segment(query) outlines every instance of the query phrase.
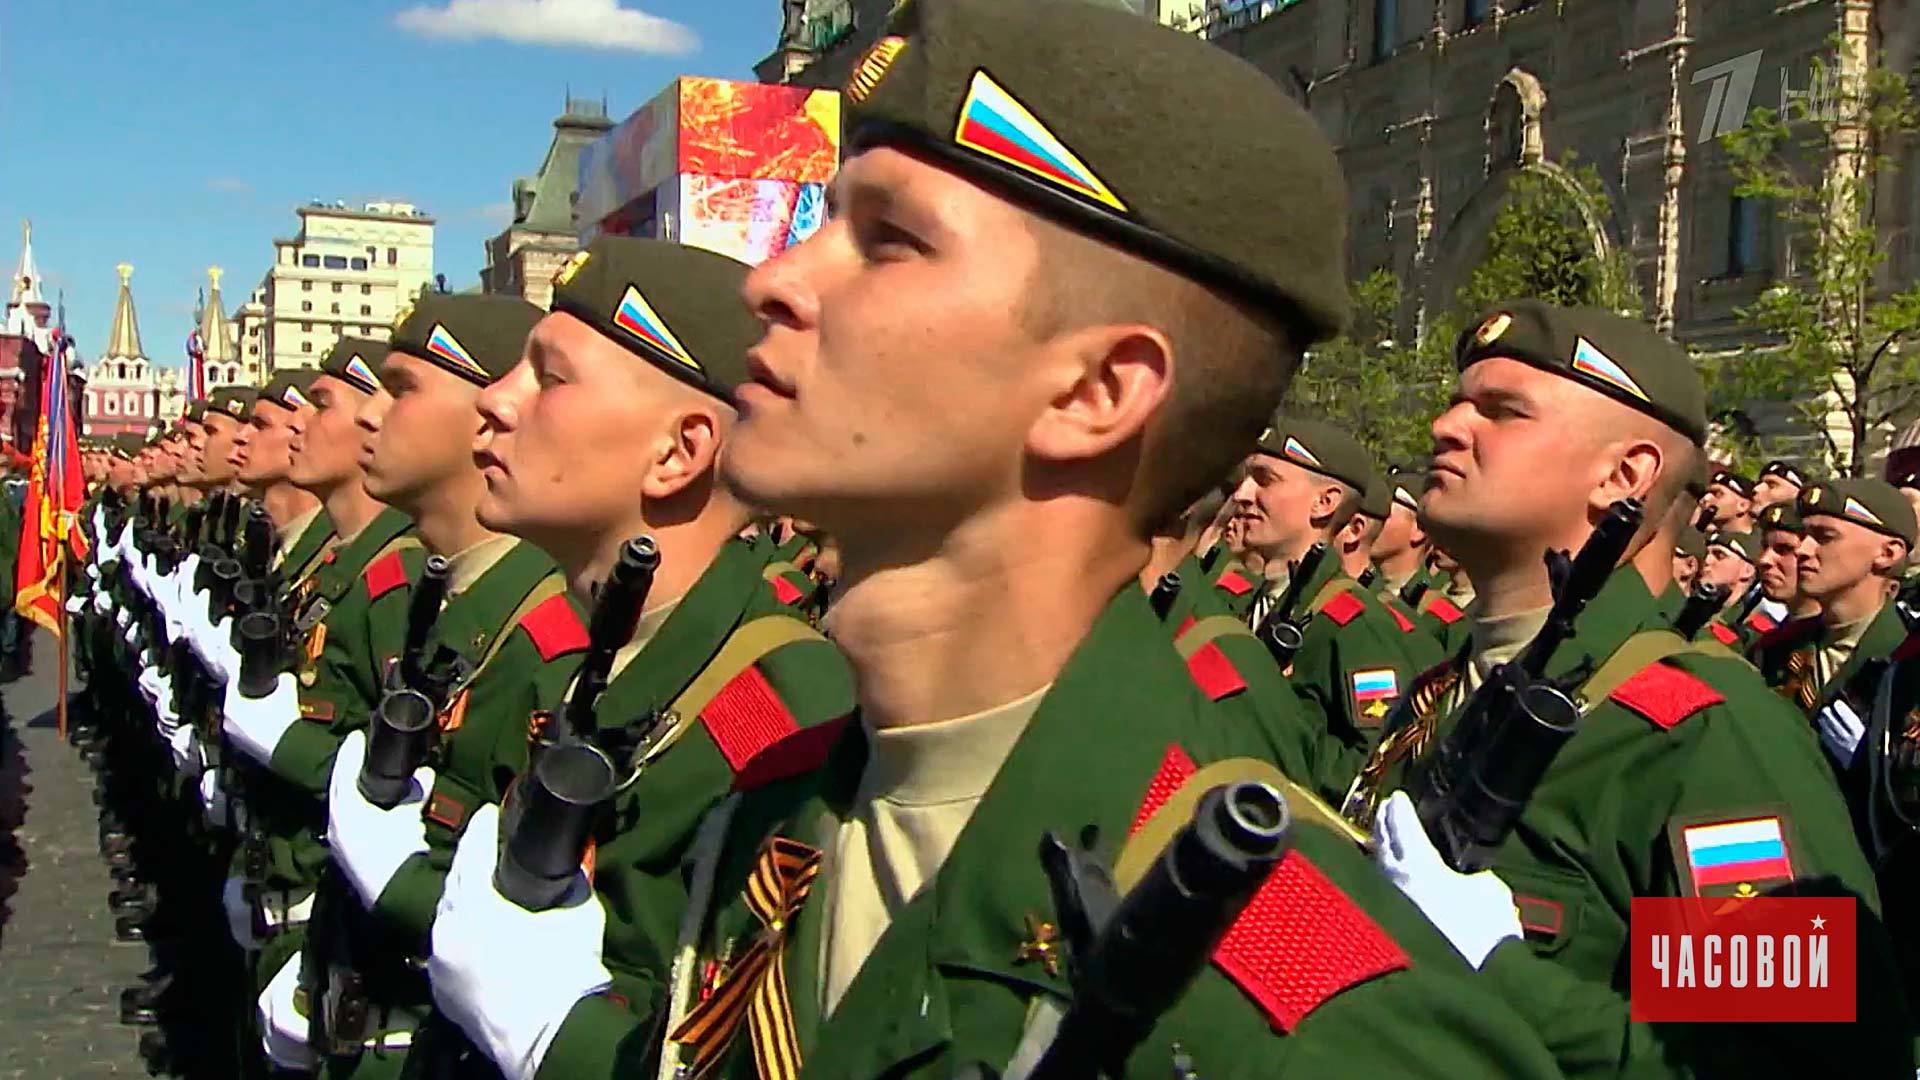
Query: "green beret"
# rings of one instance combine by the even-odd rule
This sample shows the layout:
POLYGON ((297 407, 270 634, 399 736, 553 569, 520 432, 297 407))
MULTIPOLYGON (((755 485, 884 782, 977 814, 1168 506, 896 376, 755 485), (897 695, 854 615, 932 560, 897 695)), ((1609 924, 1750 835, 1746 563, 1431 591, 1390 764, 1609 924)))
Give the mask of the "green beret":
POLYGON ((496 381, 518 364, 528 333, 544 314, 538 307, 520 298, 507 295, 427 293, 398 323, 388 344, 389 350, 415 356, 484 388, 496 381))
POLYGON ((1384 522, 1389 516, 1394 502, 1393 485, 1381 474, 1375 471, 1368 479, 1362 490, 1358 511, 1360 515, 1384 522))
POLYGON ((1760 478, 1771 476, 1778 477, 1798 488, 1807 487, 1808 480, 1799 468, 1788 461, 1777 459, 1768 463, 1759 473, 1760 478))
POLYGON ((1885 481, 1874 479, 1838 479, 1821 482, 1805 489, 1800 496, 1798 510, 1803 520, 1822 515, 1838 517, 1902 540, 1912 547, 1915 541, 1916 518, 1912 507, 1898 489, 1885 481))
POLYGON ((1702 446, 1707 429, 1705 389, 1684 349, 1646 324, 1593 307, 1565 308, 1534 300, 1517 300, 1491 307, 1471 329, 1462 333, 1456 345, 1456 363, 1460 371, 1489 356, 1513 359, 1568 378, 1658 420, 1702 446))
POLYGON ((300 368, 281 372, 274 377, 260 393, 260 400, 268 401, 290 410, 312 405, 307 391, 322 372, 316 369, 300 368))
POLYGON ((626 350, 640 356, 676 378, 723 401, 730 401, 734 387, 748 379, 745 354, 762 336, 762 326, 739 296, 750 267, 722 254, 665 241, 604 235, 576 255, 555 278, 552 311, 570 314, 626 350))
POLYGON ((1735 472, 1725 469, 1714 472, 1710 483, 1726 487, 1743 497, 1751 498, 1754 488, 1754 482, 1735 472))
POLYGON ((895 146, 943 165, 1049 219, 1263 308, 1281 308, 1307 336, 1302 346, 1337 333, 1348 315, 1345 179, 1326 138, 1305 110, 1254 66, 1194 36, 1165 28, 1134 14, 1067 0, 911 0, 894 11, 886 33, 856 64, 844 91, 848 156, 878 146, 895 146))
POLYGON ((1259 440, 1259 449, 1263 452, 1290 462, 1364 492, 1375 471, 1370 454, 1353 436, 1331 424, 1280 413, 1274 416, 1271 423, 1259 440))
POLYGON ((243 421, 250 417, 252 406, 258 396, 258 390, 251 387, 229 386, 216 389, 209 398, 209 411, 220 413, 236 420, 243 421))
POLYGON ((205 399, 193 399, 187 402, 183 414, 177 423, 181 424, 202 422, 210 402, 205 399))
POLYGON ((108 439, 110 451, 113 455, 131 461, 150 441, 134 433, 122 433, 113 436, 108 439))
POLYGON ((1770 504, 1762 510, 1758 517, 1758 525, 1761 531, 1784 531, 1799 535, 1805 530, 1796 502, 1790 501, 1770 504))
POLYGON ((1705 552, 1706 538, 1700 530, 1690 524, 1683 527, 1677 535, 1675 543, 1675 555, 1682 557, 1702 558, 1705 552))
POLYGON ((1415 513, 1419 512, 1419 496, 1423 492, 1426 477, 1424 472, 1407 470, 1395 470, 1388 475, 1391 486, 1392 501, 1415 513))
POLYGON ((1747 531, 1740 532, 1724 531, 1717 531, 1706 538, 1707 546, 1727 549, 1747 562, 1756 563, 1762 547, 1761 538, 1757 532, 1747 531))
POLYGON ((387 343, 370 339, 343 337, 338 339, 320 365, 320 372, 336 378, 367 394, 377 394, 381 388, 377 373, 389 350, 387 343))

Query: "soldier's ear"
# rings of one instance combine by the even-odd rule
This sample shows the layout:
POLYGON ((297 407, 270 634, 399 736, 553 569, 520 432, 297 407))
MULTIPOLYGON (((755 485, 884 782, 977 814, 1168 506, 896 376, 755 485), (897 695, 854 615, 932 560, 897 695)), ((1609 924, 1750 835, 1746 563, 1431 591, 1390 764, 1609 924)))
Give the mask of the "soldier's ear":
POLYGON ((1899 538, 1882 536, 1877 554, 1872 564, 1873 570, 1877 573, 1897 577, 1905 567, 1909 550, 1907 544, 1899 538))

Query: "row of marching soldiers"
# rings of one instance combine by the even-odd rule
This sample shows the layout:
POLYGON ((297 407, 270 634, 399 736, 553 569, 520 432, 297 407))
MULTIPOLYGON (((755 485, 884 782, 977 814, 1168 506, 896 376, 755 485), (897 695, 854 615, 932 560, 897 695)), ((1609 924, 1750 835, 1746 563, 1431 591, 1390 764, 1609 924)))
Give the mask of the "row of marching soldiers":
POLYGON ((343 339, 316 373, 219 399, 183 431, 110 466, 78 609, 91 677, 87 744, 106 769, 110 857, 134 882, 114 898, 165 969, 126 1004, 162 1019, 174 1071, 442 1077, 1123 1075, 1588 1076, 1798 1075, 1840 1060, 1859 1076, 1913 1075, 1911 847, 1920 673, 1896 585, 1916 538, 1913 508, 1878 481, 1704 477, 1705 392, 1683 349, 1631 318, 1519 299, 1489 309, 1457 343, 1458 384, 1418 475, 1380 470, 1350 432, 1276 409, 1304 350, 1345 318, 1344 182, 1312 119, 1256 70, 1197 39, 1073 0, 908 0, 852 78, 833 220, 760 268, 661 241, 600 238, 558 274, 550 313, 504 297, 427 295, 382 343, 343 339), (1642 1023, 1629 1000, 1630 917, 1636 898, 1830 897, 1853 917, 1851 1024, 1642 1023))

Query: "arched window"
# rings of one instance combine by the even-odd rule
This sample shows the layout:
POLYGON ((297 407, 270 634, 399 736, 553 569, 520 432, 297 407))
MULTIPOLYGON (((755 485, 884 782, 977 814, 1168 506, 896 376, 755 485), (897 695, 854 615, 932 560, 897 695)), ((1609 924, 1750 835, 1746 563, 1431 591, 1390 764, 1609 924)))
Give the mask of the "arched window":
POLYGON ((116 374, 117 378, 123 380, 127 378, 127 364, 123 361, 119 361, 116 366, 117 369, 116 374))
POLYGON ((107 415, 115 415, 118 411, 118 399, 109 395, 105 401, 106 408, 104 410, 107 415))

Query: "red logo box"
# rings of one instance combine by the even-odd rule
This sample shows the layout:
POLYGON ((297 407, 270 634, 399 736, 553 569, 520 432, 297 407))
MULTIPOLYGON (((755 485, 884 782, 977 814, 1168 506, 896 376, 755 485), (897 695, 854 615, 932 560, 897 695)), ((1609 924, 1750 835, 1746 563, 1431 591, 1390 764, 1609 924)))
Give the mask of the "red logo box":
POLYGON ((1693 899, 1635 898, 1631 908, 1631 1017, 1637 1022, 1853 1022, 1856 1014, 1856 899, 1735 897, 1693 899))

